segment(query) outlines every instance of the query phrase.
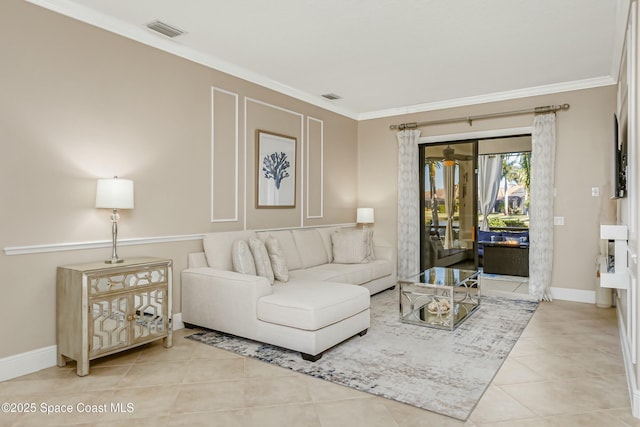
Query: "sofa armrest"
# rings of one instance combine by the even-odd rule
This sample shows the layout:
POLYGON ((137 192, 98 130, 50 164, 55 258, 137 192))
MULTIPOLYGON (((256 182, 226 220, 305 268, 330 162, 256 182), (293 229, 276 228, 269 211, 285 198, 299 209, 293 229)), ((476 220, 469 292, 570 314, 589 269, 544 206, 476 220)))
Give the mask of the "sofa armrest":
POLYGON ((255 337, 257 321, 256 313, 257 301, 261 297, 272 293, 272 287, 267 278, 205 267, 185 269, 181 272, 182 289, 182 318, 184 322, 216 330, 250 338, 255 337))
POLYGON ((205 252, 197 252, 195 253, 189 253, 188 256, 188 266, 189 268, 193 268, 208 267, 208 265, 205 252))
POLYGON ((382 239, 378 239, 374 237, 374 254, 376 259, 383 259, 393 261, 394 249, 391 245, 382 239))

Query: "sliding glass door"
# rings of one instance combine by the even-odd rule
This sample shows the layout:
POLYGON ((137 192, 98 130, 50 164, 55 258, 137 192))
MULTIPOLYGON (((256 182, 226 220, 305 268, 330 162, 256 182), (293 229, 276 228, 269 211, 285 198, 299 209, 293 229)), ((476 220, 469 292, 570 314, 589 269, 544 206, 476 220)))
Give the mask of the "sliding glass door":
POLYGON ((421 230, 421 269, 437 266, 468 268, 474 269, 478 267, 475 233, 477 225, 477 140, 437 144, 425 144, 420 146, 421 198, 422 225, 421 230))

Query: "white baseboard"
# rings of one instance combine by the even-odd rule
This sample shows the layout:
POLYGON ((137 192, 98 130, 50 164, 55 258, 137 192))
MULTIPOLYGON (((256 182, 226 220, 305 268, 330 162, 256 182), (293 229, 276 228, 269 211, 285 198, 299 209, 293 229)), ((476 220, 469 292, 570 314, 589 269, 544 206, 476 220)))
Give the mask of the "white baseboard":
POLYGON ((596 304, 596 291, 591 291, 567 288, 550 287, 552 299, 569 301, 576 302, 596 304))
POLYGON ((34 350, 0 359, 0 381, 3 381, 31 373, 56 365, 57 361, 56 345, 34 350))
MULTIPOLYGON (((57 362, 57 346, 54 345, 10 356, 0 359, 0 382, 4 381, 35 372, 44 369, 56 366, 57 362)), ((177 313, 172 316, 173 331, 183 329, 184 325, 181 313, 177 313)))

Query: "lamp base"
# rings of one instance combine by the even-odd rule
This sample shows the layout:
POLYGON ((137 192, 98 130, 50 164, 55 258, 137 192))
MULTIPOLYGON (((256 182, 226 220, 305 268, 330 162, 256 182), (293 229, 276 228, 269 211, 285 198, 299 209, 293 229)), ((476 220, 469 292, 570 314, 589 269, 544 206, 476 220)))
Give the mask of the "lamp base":
POLYGON ((115 259, 111 259, 105 260, 105 263, 108 264, 112 264, 123 263, 124 261, 124 259, 116 258, 115 259))

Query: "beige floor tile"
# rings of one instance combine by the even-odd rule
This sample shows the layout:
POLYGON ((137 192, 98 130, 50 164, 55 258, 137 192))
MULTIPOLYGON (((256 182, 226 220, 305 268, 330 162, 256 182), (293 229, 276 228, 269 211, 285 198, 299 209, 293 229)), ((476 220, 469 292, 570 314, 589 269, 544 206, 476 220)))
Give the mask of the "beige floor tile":
POLYGON ((432 412, 423 410, 419 408, 394 401, 386 399, 382 401, 395 421, 398 426, 407 427, 438 426, 436 427, 472 427, 476 425, 470 420, 466 421, 462 421, 432 412))
POLYGON ((166 418, 166 427, 251 427, 251 412, 247 409, 225 411, 176 414, 166 418))
POLYGON ((251 378, 247 380, 247 385, 245 391, 246 405, 250 407, 281 405, 293 403, 311 403, 311 397, 308 388, 308 384, 303 375, 298 376, 291 376, 260 378, 251 378))
POLYGON ((495 423, 486 423, 477 424, 477 427, 627 427, 627 424, 605 412, 589 412, 587 413, 576 414, 538 418, 534 418, 519 420, 512 420, 495 423))
POLYGON ((597 410, 611 409, 630 406, 626 387, 619 376, 605 377, 593 377, 569 379, 521 384, 505 385, 499 386, 508 394, 540 416, 571 414, 586 412, 597 410))
POLYGON ((515 384, 541 381, 545 378, 538 374, 535 370, 529 369, 526 365, 519 362, 519 358, 513 357, 509 357, 504 363, 494 378, 492 384, 496 385, 509 384, 515 384))
POLYGON ((469 418, 473 422, 477 424, 531 418, 537 415, 520 402, 513 398, 503 391, 500 387, 492 385, 486 391, 469 418))
POLYGON ((183 361, 173 361, 171 362, 147 363, 134 364, 130 369, 125 376, 120 379, 117 386, 124 387, 136 387, 151 385, 166 385, 182 383, 186 374, 189 365, 183 361))
POLYGON ((247 386, 247 381, 243 380, 236 380, 232 381, 224 381, 212 383, 194 384, 185 384, 178 387, 178 392, 176 400, 171 410, 174 414, 237 410, 247 408, 245 397, 247 386))
POLYGON ((301 404, 299 405, 288 405, 267 407, 255 408, 251 409, 250 427, 278 427, 285 426, 308 427, 322 427, 313 404, 301 404))
POLYGON ((184 377, 184 383, 212 382, 221 380, 240 379, 244 378, 245 374, 245 360, 238 358, 233 359, 196 359, 192 360, 186 366, 187 371, 184 377))
POLYGON ((345 401, 323 402, 315 404, 317 414, 322 426, 333 427, 353 427, 356 425, 371 427, 398 427, 398 425, 389 411, 383 403, 378 399, 372 398, 366 399, 353 399, 345 401))

